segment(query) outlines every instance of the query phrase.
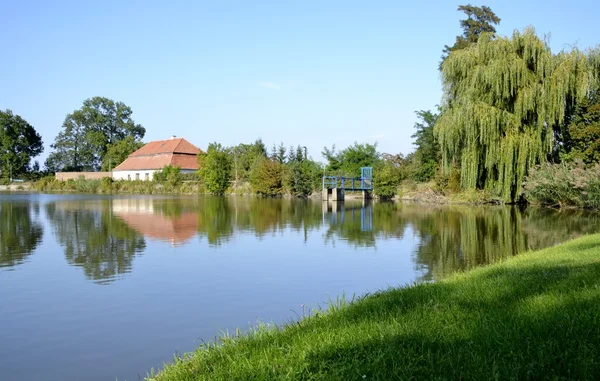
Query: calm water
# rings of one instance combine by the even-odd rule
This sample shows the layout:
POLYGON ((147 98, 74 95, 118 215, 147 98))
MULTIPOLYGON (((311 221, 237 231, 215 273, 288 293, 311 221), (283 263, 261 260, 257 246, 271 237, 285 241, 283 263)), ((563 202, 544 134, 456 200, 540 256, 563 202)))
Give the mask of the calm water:
POLYGON ((0 379, 9 380, 136 380, 179 353, 190 351, 224 331, 268 321, 282 323, 301 315, 303 308, 320 306, 339 295, 358 295, 395 285, 440 279, 453 272, 496 261, 528 250, 552 245, 585 233, 598 232, 600 217, 596 214, 502 207, 443 207, 403 204, 347 202, 341 207, 303 200, 266 200, 251 198, 221 198, 109 197, 62 195, 0 194, 0 379))

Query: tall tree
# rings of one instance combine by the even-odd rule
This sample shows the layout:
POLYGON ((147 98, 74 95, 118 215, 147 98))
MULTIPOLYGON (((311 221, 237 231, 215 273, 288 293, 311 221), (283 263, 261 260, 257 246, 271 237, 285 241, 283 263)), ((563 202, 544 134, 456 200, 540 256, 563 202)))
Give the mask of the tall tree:
POLYGON ((453 46, 445 45, 440 66, 440 70, 442 64, 452 51, 463 49, 474 43, 476 43, 481 35, 485 33, 496 33, 495 25, 499 24, 501 20, 489 7, 485 6, 478 7, 469 4, 459 6, 457 10, 463 12, 467 15, 467 19, 461 20, 460 24, 464 34, 456 37, 456 40, 453 46))
POLYGON ((434 126, 439 116, 440 115, 429 110, 422 110, 416 112, 419 121, 415 123, 416 132, 411 137, 416 140, 413 143, 416 147, 414 158, 414 172, 412 176, 415 180, 422 181, 428 181, 435 175, 440 159, 440 152, 439 145, 434 135, 434 126))
POLYGON ((141 148, 144 144, 143 142, 135 140, 134 136, 130 135, 123 139, 109 145, 105 156, 101 166, 101 171, 111 171, 115 167, 121 163, 132 153, 141 148))
POLYGON ((339 174, 351 177, 359 177, 361 167, 374 167, 381 163, 381 155, 377 150, 377 143, 373 144, 363 143, 364 144, 355 143, 341 151, 336 152, 334 145, 330 150, 326 146, 322 153, 328 162, 326 169, 327 174, 339 174))
POLYGON ((145 128, 133 121, 131 108, 122 102, 116 102, 110 99, 102 97, 94 97, 84 101, 82 108, 67 115, 63 124, 63 130, 58 134, 52 147, 56 150, 49 157, 47 162, 48 166, 55 170, 96 170, 100 169, 110 146, 117 143, 129 136, 137 143, 145 136, 145 128))
POLYGON ((208 147, 206 154, 201 154, 198 156, 199 164, 199 175, 202 180, 207 191, 212 194, 219 195, 223 195, 229 186, 230 185, 232 162, 229 152, 223 148, 219 143, 211 143, 208 147))
POLYGON ((43 145, 42 138, 30 124, 18 115, 13 114, 10 110, 0 111, 0 168, 2 172, 2 177, 8 178, 12 174, 13 177, 18 176, 28 171, 31 158, 36 156, 43 152, 43 145))
POLYGON ((536 36, 533 28, 522 32, 515 31, 512 38, 494 38, 489 34, 482 35, 478 42, 467 48, 452 52, 443 64, 442 71, 445 105, 434 129, 440 144, 444 169, 448 173, 454 161, 459 160, 461 164, 461 186, 465 189, 486 189, 507 201, 514 200, 521 194, 523 179, 530 167, 546 159, 553 146, 553 131, 564 122, 566 107, 587 94, 592 78, 586 56, 577 50, 553 55, 547 44, 536 36))

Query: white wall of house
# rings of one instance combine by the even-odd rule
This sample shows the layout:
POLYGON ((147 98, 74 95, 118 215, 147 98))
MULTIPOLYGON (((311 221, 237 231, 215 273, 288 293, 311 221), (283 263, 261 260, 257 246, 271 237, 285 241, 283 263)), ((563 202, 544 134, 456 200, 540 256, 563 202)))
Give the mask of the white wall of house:
MULTIPOLYGON (((113 171, 112 176, 113 180, 132 180, 151 181, 153 178, 153 174, 158 170, 138 170, 136 171, 113 171)), ((193 173, 197 171, 191 170, 182 169, 181 172, 183 174, 193 173)))

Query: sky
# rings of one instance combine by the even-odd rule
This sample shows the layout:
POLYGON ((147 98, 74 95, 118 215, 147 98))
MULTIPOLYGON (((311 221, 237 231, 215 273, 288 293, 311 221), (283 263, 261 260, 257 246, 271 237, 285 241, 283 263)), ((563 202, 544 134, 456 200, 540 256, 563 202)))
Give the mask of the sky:
MULTIPOLYGON (((262 138, 266 145, 307 146, 309 155, 320 162, 324 146, 342 149, 354 143, 377 143, 380 153, 411 153, 416 110, 434 109, 443 96, 438 66, 444 45, 451 45, 461 32, 459 22, 465 15, 456 9, 467 1, 356 1, 352 0, 254 1, 155 1, 151 0, 59 1, 0 0, 1 17, 0 26, 0 109, 9 109, 27 120, 42 136, 46 150, 38 159, 43 164, 67 114, 79 109, 85 99, 101 95, 132 107, 134 120, 146 128, 145 142, 166 139, 175 134, 204 149, 213 141, 228 147, 262 138)), ((488 5, 502 20, 496 31, 504 37, 532 25, 540 36, 549 35, 553 53, 576 46, 582 50, 600 45, 600 31, 597 27, 600 1, 504 1, 472 2, 475 6, 488 5)))

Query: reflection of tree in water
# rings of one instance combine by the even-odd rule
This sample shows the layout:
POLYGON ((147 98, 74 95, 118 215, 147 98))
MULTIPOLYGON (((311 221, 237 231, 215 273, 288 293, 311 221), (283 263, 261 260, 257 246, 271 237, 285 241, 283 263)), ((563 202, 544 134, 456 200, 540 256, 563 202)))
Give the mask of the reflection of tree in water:
POLYGON ((200 237, 206 237, 210 245, 218 246, 230 240, 233 234, 234 228, 232 221, 232 212, 229 203, 229 199, 221 197, 204 197, 198 212, 198 232, 200 237))
POLYGON ((201 200, 198 213, 198 232, 201 237, 206 237, 210 244, 218 246, 230 240, 236 230, 253 232, 257 237, 263 237, 268 234, 280 231, 286 228, 296 231, 303 231, 305 238, 311 229, 321 225, 321 213, 319 204, 304 200, 275 199, 252 197, 234 197, 230 198, 218 197, 206 197, 201 200))
POLYGON ((145 249, 145 241, 143 236, 127 226, 124 222, 112 213, 110 200, 94 201, 72 201, 51 203, 46 206, 47 215, 54 227, 56 237, 65 250, 65 256, 69 264, 83 268, 86 277, 100 283, 108 283, 114 281, 117 275, 124 274, 131 271, 133 257, 145 249))
POLYGON ((0 267, 12 267, 21 264, 36 248, 41 241, 43 236, 43 230, 42 225, 32 219, 30 213, 39 214, 39 204, 15 203, 6 202, 0 204, 0 267))
POLYGON ((416 250, 416 258, 417 268, 425 270, 424 280, 439 279, 452 273, 495 262, 529 250, 541 249, 593 231, 597 231, 599 219, 597 215, 584 212, 574 214, 544 209, 529 208, 523 211, 518 208, 504 207, 496 207, 452 206, 440 207, 408 204, 402 207, 401 218, 406 219, 413 227, 421 240, 416 250))

